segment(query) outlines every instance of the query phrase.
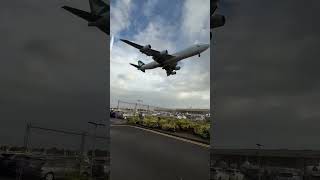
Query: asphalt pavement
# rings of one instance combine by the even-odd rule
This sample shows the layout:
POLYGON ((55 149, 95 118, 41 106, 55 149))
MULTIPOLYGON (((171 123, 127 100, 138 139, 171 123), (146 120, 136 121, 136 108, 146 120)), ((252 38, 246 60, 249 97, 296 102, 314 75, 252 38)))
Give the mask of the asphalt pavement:
POLYGON ((133 180, 209 180, 209 149, 189 142, 186 142, 157 134, 132 127, 122 126, 111 126, 111 180, 118 180, 128 179, 133 180))

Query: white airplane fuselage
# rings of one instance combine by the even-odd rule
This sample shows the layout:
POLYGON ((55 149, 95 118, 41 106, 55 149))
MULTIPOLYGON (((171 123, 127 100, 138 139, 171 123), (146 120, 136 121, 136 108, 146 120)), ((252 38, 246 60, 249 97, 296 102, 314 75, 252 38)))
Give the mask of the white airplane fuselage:
POLYGON ((197 44, 174 54, 172 54, 173 57, 171 58, 166 60, 161 64, 155 61, 149 63, 144 65, 139 68, 141 70, 153 69, 155 68, 162 67, 169 64, 174 64, 184 59, 197 55, 199 55, 207 49, 209 48, 209 45, 207 44, 197 44))

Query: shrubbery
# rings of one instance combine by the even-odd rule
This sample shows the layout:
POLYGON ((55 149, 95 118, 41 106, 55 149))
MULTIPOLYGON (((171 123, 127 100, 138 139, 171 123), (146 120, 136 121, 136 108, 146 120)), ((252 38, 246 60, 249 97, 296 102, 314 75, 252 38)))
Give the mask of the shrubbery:
POLYGON ((138 116, 134 116, 132 117, 128 117, 126 121, 130 124, 137 124, 150 128, 156 128, 168 131, 176 132, 177 131, 187 132, 192 133, 201 137, 207 140, 210 136, 210 123, 205 121, 206 122, 191 121, 193 120, 185 119, 178 119, 174 117, 162 117, 150 116, 146 116, 142 119, 141 120, 138 116))
POLYGON ((138 116, 131 116, 133 117, 128 117, 127 120, 128 123, 131 124, 139 124, 139 120, 140 121, 138 116))
POLYGON ((145 116, 147 117, 144 117, 142 121, 142 125, 148 127, 152 128, 156 128, 159 127, 158 121, 157 117, 149 116, 145 116))
POLYGON ((206 123, 202 123, 204 124, 195 124, 193 128, 194 133, 201 136, 202 137, 208 139, 206 138, 210 138, 210 124, 206 123))

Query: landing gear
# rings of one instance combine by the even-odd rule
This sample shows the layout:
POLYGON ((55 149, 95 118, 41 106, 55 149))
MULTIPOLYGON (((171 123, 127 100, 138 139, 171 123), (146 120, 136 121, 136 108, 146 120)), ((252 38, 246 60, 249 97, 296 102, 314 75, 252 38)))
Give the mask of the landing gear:
POLYGON ((167 76, 174 75, 176 74, 176 71, 170 71, 172 72, 168 71, 167 72, 167 76))
POLYGON ((199 52, 198 57, 200 57, 201 56, 199 52))

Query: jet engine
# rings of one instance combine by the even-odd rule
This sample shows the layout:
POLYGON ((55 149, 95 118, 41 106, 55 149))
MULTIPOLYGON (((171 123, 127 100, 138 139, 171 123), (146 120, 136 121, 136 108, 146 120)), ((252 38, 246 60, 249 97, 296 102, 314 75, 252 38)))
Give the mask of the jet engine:
POLYGON ((162 51, 159 53, 162 55, 167 55, 168 53, 168 51, 166 50, 162 51))
POLYGON ((180 70, 182 68, 180 66, 176 66, 175 69, 176 70, 180 70))
POLYGON ((176 73, 177 72, 173 71, 172 70, 171 75, 175 75, 176 73))
POLYGON ((151 49, 151 45, 149 45, 151 44, 147 45, 142 48, 143 50, 150 49, 151 49))
POLYGON ((210 29, 219 27, 224 25, 226 20, 225 21, 225 16, 218 14, 214 14, 216 15, 212 15, 210 21, 210 29))

